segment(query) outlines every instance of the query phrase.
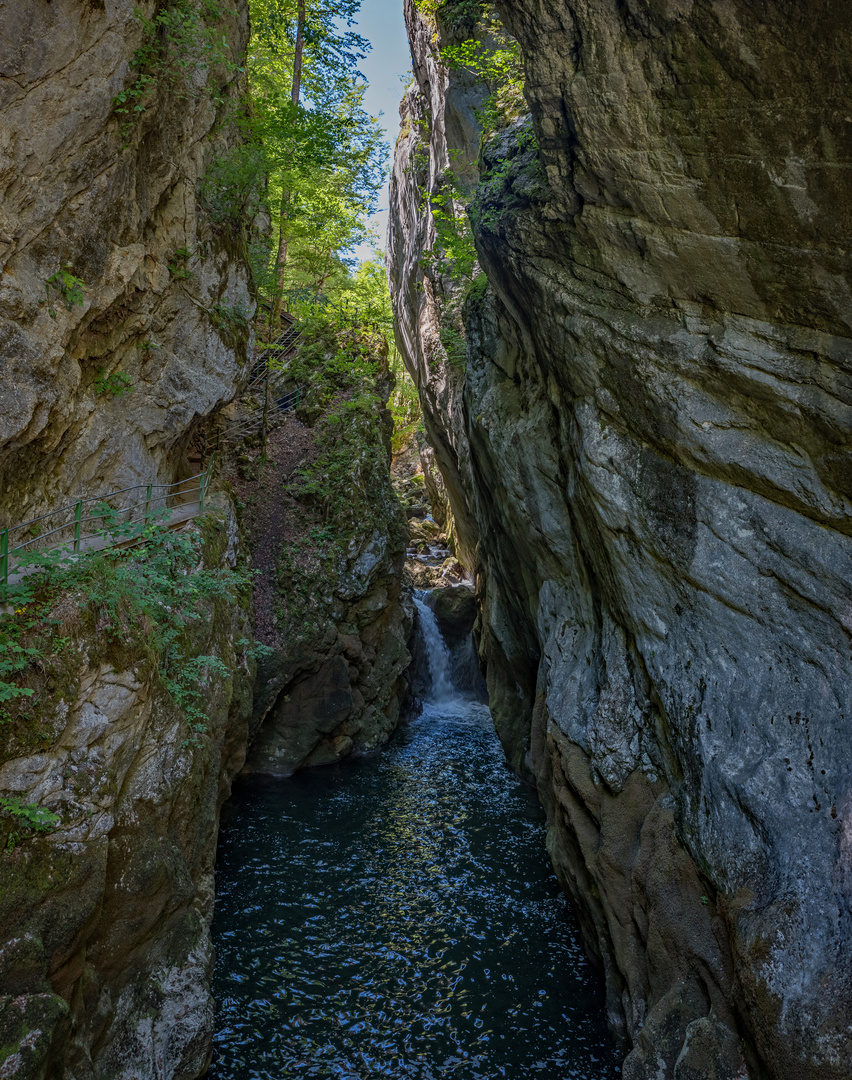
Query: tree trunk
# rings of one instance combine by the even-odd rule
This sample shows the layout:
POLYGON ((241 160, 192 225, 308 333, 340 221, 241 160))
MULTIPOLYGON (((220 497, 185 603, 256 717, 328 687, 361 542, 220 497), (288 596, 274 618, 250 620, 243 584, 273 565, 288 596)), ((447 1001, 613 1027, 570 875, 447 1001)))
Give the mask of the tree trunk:
MULTIPOLYGON (((279 219, 279 240, 276 261, 276 288, 272 319, 274 328, 277 332, 280 325, 280 317, 283 301, 288 245, 286 228, 290 199, 290 193, 286 186, 283 188, 279 219)), ((291 94, 292 105, 298 107, 300 99, 302 66, 304 46, 304 34, 306 18, 306 0, 298 0, 298 17, 291 94)))
POLYGON ((299 0, 298 7, 298 20, 293 72, 291 101, 294 106, 299 105, 301 83, 302 63, 304 44, 304 32, 306 17, 306 11, 305 0, 299 0))
POLYGON ((279 239, 276 260, 276 274, 275 295, 272 319, 272 329, 276 337, 280 326, 280 317, 283 299, 287 258, 288 241, 286 227, 290 198, 290 194, 285 186, 282 195, 279 218, 279 239))

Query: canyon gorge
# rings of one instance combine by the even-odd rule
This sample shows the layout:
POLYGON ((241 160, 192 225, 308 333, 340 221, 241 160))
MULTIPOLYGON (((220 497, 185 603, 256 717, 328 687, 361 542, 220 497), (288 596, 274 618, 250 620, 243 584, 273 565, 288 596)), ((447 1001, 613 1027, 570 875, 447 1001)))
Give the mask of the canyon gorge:
MULTIPOLYGON (((439 628, 478 720, 464 747, 479 747, 485 695, 510 773, 536 792, 546 818, 546 852, 603 988, 603 1012, 623 1080, 848 1080, 852 1075, 852 518, 851 15, 838 4, 792 0, 402 0, 412 59, 391 172, 386 262, 396 346, 416 390, 424 429, 397 443, 390 411, 399 382, 378 318, 301 314, 299 338, 260 284, 255 247, 273 234, 272 196, 228 217, 219 203, 240 185, 220 169, 244 147, 250 4, 108 0, 0 0, 0 529, 6 537, 0 692, 0 1077, 10 1080, 195 1080, 209 1069, 216 1020, 211 929, 219 814, 235 783, 274 816, 291 778, 375 754, 389 789, 441 772, 440 739, 412 766, 399 727, 424 707, 439 628), (56 508, 131 490, 144 507, 141 530, 109 552, 79 556, 79 528, 64 566, 11 561, 16 526, 34 547, 56 508), (140 82, 151 48, 180 21, 186 60, 140 82), (158 484, 189 521, 176 531, 148 516, 158 484)), ((460 762, 454 785, 490 791, 491 775, 460 762)), ((443 808, 428 827, 444 837, 443 808)))

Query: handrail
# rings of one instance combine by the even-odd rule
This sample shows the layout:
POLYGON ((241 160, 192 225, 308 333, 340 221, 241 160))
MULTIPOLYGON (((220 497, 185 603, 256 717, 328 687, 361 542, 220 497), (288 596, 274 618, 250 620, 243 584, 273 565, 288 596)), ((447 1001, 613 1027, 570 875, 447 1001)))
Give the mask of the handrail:
MULTIPOLYGON (((14 526, 9 526, 8 531, 11 532, 39 522, 64 511, 75 507, 79 504, 85 504, 90 502, 99 501, 132 491, 148 488, 161 488, 166 489, 179 486, 195 479, 199 479, 206 474, 203 472, 168 485, 160 484, 140 484, 110 492, 105 494, 85 497, 52 511, 14 526)), ((160 500, 169 496, 159 496, 160 500)))
MULTIPOLYGON (((218 429, 207 437, 205 448, 218 447, 223 441, 231 441, 239 437, 254 433, 261 435, 263 430, 263 417, 262 410, 258 410, 257 415, 242 418, 223 428, 218 429)), ((270 408, 275 412, 287 412, 298 407, 306 391, 306 385, 301 385, 281 397, 270 402, 270 408)))
POLYGON ((215 465, 215 453, 202 473, 168 484, 141 484, 94 496, 83 498, 23 523, 0 530, 0 585, 7 587, 12 556, 58 533, 73 530, 73 534, 61 543, 49 546, 48 550, 62 549, 63 544, 70 544, 70 552, 81 554, 81 540, 96 537, 109 537, 108 547, 133 541, 135 537, 126 535, 128 527, 142 524, 146 527, 155 516, 171 513, 167 500, 181 496, 198 494, 198 513, 203 515, 205 500, 215 465), (13 547, 9 545, 10 534, 49 518, 72 512, 73 518, 45 532, 40 533, 13 547), (111 497, 145 489, 145 498, 118 508, 108 507, 108 512, 83 515, 83 505, 94 502, 105 503, 111 497), (84 532, 84 527, 95 521, 110 522, 107 527, 84 532), (161 511, 153 508, 159 503, 165 503, 161 511), (200 481, 194 487, 187 487, 194 479, 200 481), (143 506, 145 511, 134 518, 134 511, 140 511, 143 506), (155 490, 162 490, 166 494, 154 495, 155 490), (124 514, 129 516, 123 521, 117 520, 124 514), (125 534, 119 535, 120 528, 125 534))

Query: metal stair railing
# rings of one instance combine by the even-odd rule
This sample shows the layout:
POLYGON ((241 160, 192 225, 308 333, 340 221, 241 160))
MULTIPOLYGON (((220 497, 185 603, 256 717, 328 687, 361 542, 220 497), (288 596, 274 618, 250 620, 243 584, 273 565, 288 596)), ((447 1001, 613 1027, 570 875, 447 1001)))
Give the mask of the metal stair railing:
POLYGON ((211 456, 207 468, 199 474, 171 484, 137 485, 103 494, 83 498, 40 516, 0 531, 0 585, 7 586, 15 554, 36 550, 59 550, 66 546, 69 554, 83 554, 87 550, 102 550, 109 547, 137 543, 144 540, 144 530, 152 521, 162 520, 167 524, 174 510, 181 505, 191 506, 197 502, 198 512, 180 520, 189 520, 204 513, 205 502, 216 459, 211 456), (128 503, 130 493, 143 491, 145 497, 128 503), (111 506, 110 501, 120 497, 127 505, 111 506), (90 542, 96 539, 107 541, 96 547, 90 542), (94 522, 101 522, 101 527, 95 527, 94 522), (196 501, 186 497, 197 495, 196 501), (34 525, 40 528, 33 534, 34 525))
POLYGON ((268 344, 258 355, 255 360, 252 368, 249 382, 247 386, 247 392, 251 392, 264 383, 269 371, 268 365, 270 361, 282 361, 292 354, 301 336, 302 331, 299 322, 294 322, 273 342, 268 344))
MULTIPOLYGON (((217 451, 224 442, 233 442, 254 435, 263 436, 264 419, 262 410, 258 410, 257 414, 241 418, 224 427, 219 428, 208 436, 205 442, 205 452, 217 451)), ((299 386, 285 395, 270 402, 269 409, 274 413, 292 411, 298 408, 305 395, 306 386, 299 386)))

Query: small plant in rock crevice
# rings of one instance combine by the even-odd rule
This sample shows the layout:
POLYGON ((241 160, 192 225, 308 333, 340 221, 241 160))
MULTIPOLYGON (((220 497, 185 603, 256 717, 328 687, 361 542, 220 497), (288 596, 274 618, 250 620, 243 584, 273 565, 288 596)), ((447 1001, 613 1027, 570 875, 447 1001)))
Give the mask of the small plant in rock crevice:
MULTIPOLYGON (((48 832, 55 828, 61 821, 61 817, 44 807, 31 803, 25 803, 21 798, 13 796, 0 796, 0 813, 11 819, 18 827, 22 827, 32 832, 48 832)), ((21 836, 16 832, 11 832, 6 843, 6 850, 12 850, 20 842, 21 836)))
POLYGON ((175 250, 167 263, 170 276, 173 280, 188 280, 195 276, 193 271, 189 268, 187 264, 193 253, 187 248, 182 247, 175 250))
POLYGON ((241 305, 229 305, 220 303, 213 306, 210 316, 211 321, 217 329, 222 329, 232 332, 242 332, 248 329, 250 318, 249 312, 241 305))
POLYGON ((105 369, 100 367, 93 384, 97 396, 108 394, 113 397, 123 397, 133 392, 134 387, 131 379, 126 373, 118 372, 106 373, 105 369))
POLYGON ((41 303, 48 305, 48 313, 52 319, 57 319, 57 313, 52 301, 58 296, 69 311, 74 307, 83 305, 85 297, 85 282, 71 273, 72 264, 68 263, 61 269, 49 277, 45 283, 46 298, 41 303))

